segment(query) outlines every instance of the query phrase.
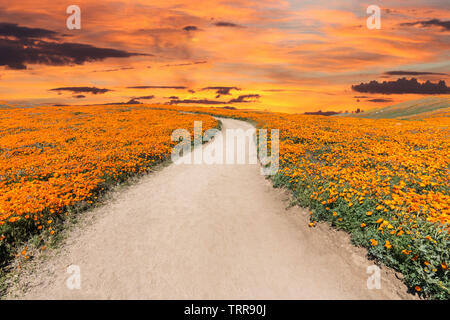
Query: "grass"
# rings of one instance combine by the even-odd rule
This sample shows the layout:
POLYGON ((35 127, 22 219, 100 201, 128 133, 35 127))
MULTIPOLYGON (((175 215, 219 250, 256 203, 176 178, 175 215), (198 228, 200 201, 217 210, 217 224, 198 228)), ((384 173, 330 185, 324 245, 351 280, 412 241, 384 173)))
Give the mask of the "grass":
POLYGON ((354 116, 357 117, 375 119, 392 119, 396 118, 401 119, 405 119, 422 115, 427 117, 435 113, 446 111, 450 111, 450 98, 446 97, 428 97, 426 98, 404 102, 394 105, 379 109, 374 109, 354 116))

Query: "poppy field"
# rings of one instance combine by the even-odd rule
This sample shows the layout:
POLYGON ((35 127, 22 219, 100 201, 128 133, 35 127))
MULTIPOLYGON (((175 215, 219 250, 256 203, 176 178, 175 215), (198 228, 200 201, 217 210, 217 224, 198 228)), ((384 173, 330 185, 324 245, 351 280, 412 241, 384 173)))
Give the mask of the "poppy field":
POLYGON ((285 187, 291 189, 297 204, 311 209, 311 229, 320 221, 327 221, 333 226, 351 233, 353 244, 367 248, 370 256, 401 273, 411 292, 422 296, 440 299, 450 299, 450 236, 450 181, 449 177, 450 165, 450 117, 431 117, 423 120, 369 119, 346 117, 330 117, 244 111, 209 108, 208 113, 229 117, 252 120, 260 128, 280 130, 280 171, 271 178, 275 187, 285 187))
MULTIPOLYGON (((0 266, 5 264, 15 252, 18 246, 36 234, 46 234, 51 237, 55 232, 55 226, 78 208, 87 207, 96 201, 104 191, 134 175, 151 171, 154 166, 170 158, 172 148, 175 144, 171 139, 172 132, 177 128, 189 129, 192 135, 194 120, 203 121, 203 131, 216 127, 218 122, 210 116, 186 114, 168 110, 157 110, 147 107, 105 106, 58 107, 6 108, 0 109, 0 266)), ((28 258, 28 252, 25 248, 19 255, 24 259, 28 258)))
POLYGON ((271 178, 275 187, 284 187, 291 190, 297 205, 310 208, 311 216, 309 226, 313 229, 318 221, 326 221, 336 228, 347 231, 355 245, 367 248, 369 256, 401 273, 411 292, 427 298, 450 299, 450 283, 448 266, 450 262, 450 182, 449 178, 450 162, 450 117, 432 117, 420 120, 374 119, 317 116, 237 110, 156 105, 125 106, 5 108, 0 110, 0 252, 2 261, 6 261, 18 243, 25 241, 32 234, 42 232, 52 235, 54 222, 64 218, 75 205, 93 203, 109 186, 140 173, 152 171, 152 167, 168 158, 175 143, 171 141, 171 133, 178 128, 193 128, 193 121, 202 121, 204 131, 219 125, 212 115, 252 121, 258 128, 278 129, 280 133, 280 170, 271 178))

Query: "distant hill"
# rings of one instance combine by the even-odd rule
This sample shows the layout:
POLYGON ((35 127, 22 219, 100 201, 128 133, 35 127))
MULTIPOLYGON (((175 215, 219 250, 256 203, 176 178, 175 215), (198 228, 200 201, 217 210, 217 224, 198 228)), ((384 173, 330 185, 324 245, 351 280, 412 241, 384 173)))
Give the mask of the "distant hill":
POLYGON ((387 118, 410 119, 416 119, 440 116, 446 116, 450 115, 450 97, 428 97, 420 99, 408 101, 391 106, 379 109, 375 109, 353 116, 358 117, 377 119, 387 118))
POLYGON ((331 111, 321 112, 323 111, 319 111, 315 112, 306 112, 303 114, 308 115, 317 115, 328 116, 332 116, 340 114, 339 112, 331 111))

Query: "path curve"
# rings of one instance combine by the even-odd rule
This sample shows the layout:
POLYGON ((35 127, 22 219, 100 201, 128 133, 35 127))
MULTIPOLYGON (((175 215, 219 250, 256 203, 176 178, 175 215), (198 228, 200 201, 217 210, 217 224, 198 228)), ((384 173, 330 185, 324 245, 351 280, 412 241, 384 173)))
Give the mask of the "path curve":
MULTIPOLYGON (((353 247, 345 233, 332 230, 324 223, 315 228, 308 228, 308 211, 295 207, 286 210, 288 203, 287 192, 272 188, 271 183, 260 174, 259 165, 171 165, 144 177, 135 184, 115 194, 109 203, 84 214, 93 216, 90 222, 73 231, 58 253, 45 260, 27 277, 27 292, 20 298, 29 299, 394 299, 411 298, 406 293, 406 288, 390 271, 382 270, 382 289, 367 289, 367 267, 374 263, 365 259, 365 250, 353 247), (79 265, 81 273, 81 289, 69 290, 66 285, 67 269, 71 265, 79 265)), ((223 119, 223 130, 240 128, 249 129, 251 125, 242 121, 223 119)), ((207 145, 212 146, 220 140, 216 139, 207 145)))

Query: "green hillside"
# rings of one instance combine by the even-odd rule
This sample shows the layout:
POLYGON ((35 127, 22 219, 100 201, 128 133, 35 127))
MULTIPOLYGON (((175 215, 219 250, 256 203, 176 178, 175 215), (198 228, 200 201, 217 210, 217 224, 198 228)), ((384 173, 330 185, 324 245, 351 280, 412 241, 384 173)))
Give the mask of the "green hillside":
POLYGON ((394 118, 407 119, 412 117, 416 118, 423 114, 424 117, 428 117, 434 114, 443 112, 450 108, 450 97, 429 97, 421 99, 407 101, 394 105, 379 109, 374 109, 354 116, 374 119, 389 118, 394 118))

